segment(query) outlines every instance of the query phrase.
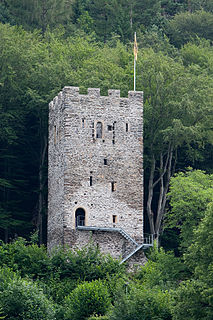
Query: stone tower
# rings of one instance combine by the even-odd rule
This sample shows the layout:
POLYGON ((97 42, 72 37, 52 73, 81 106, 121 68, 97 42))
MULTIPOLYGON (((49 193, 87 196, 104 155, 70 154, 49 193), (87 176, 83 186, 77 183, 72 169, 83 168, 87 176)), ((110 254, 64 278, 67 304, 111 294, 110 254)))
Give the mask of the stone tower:
POLYGON ((49 249, 56 245, 68 245, 74 248, 81 248, 91 241, 100 248, 103 253, 110 253, 113 257, 124 259, 121 261, 131 260, 135 262, 143 257, 144 240, 143 235, 143 119, 143 93, 130 91, 127 98, 120 98, 120 90, 108 90, 108 96, 100 96, 100 89, 88 89, 88 95, 79 94, 79 87, 65 87, 50 104, 49 119, 49 166, 48 170, 49 182, 48 215, 48 245, 49 249))

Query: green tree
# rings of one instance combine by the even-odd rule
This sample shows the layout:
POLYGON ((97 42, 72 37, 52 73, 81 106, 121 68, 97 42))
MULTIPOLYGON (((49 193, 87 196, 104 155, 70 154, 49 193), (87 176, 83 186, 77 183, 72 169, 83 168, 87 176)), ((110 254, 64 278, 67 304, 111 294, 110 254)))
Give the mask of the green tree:
POLYGON ((191 0, 191 7, 192 11, 200 10, 202 9, 208 12, 213 12, 213 4, 211 0, 191 0))
POLYGON ((92 23, 90 26, 90 32, 94 31, 99 39, 104 42, 110 39, 112 35, 119 35, 123 41, 131 37, 130 23, 130 19, 128 7, 129 5, 127 1, 121 0, 112 0, 108 1, 98 0, 89 0, 85 1, 81 0, 77 0, 73 5, 74 17, 74 21, 78 22, 82 22, 87 16, 87 22, 89 18, 92 23))
POLYGON ((213 272, 213 249, 212 245, 213 237, 212 233, 213 221, 213 203, 211 199, 209 204, 205 204, 206 209, 204 216, 199 224, 198 228, 194 229, 194 237, 193 242, 188 249, 187 253, 185 255, 185 260, 188 266, 189 266, 195 277, 201 280, 208 285, 209 292, 213 298, 213 282, 212 278, 213 272))
POLYGON ((177 1, 169 0, 162 0, 161 2, 161 6, 163 13, 163 15, 167 17, 171 17, 178 13, 179 12, 183 10, 185 10, 186 5, 186 1, 184 0, 175 0, 177 1))
POLYGON ((0 67, 1 71, 0 76, 0 103, 1 123, 0 130, 1 136, 0 140, 1 148, 0 157, 1 179, 0 211, 3 219, 0 227, 4 232, 5 241, 8 241, 9 233, 9 229, 18 229, 24 226, 23 217, 25 220, 25 228, 29 230, 29 220, 26 220, 26 210, 17 210, 17 204, 27 200, 27 192, 23 194, 22 200, 20 199, 19 192, 21 185, 24 191, 27 184, 26 180, 22 176, 26 162, 24 158, 21 165, 17 163, 18 154, 21 150, 17 150, 18 143, 23 140, 24 132, 24 127, 23 123, 25 116, 23 101, 21 101, 21 97, 26 93, 26 85, 30 69, 29 60, 27 55, 29 42, 33 39, 27 35, 20 29, 19 31, 16 27, 11 28, 7 25, 1 25, 0 28, 1 39, 0 44, 0 53, 1 59, 0 67))
POLYGON ((189 281, 182 282, 177 290, 173 292, 173 298, 172 309, 171 307, 173 318, 171 319, 178 320, 211 320, 213 315, 212 310, 212 302, 206 294, 208 288, 203 282, 196 280, 187 280, 189 281))
POLYGON ((132 12, 133 29, 138 28, 148 28, 152 26, 153 25, 160 25, 161 23, 162 18, 161 13, 161 1, 157 0, 150 0, 139 1, 135 0, 131 1, 131 0, 128 2, 132 3, 132 12))
POLYGON ((173 44, 179 47, 197 37, 213 40, 213 14, 209 12, 201 11, 197 11, 193 13, 187 12, 180 13, 175 16, 168 24, 167 34, 173 44))
POLYGON ((170 191, 169 193, 171 210, 167 212, 166 221, 166 225, 172 228, 176 227, 176 228, 180 229, 181 245, 183 248, 187 248, 192 242, 194 238, 194 234, 193 232, 198 225, 201 220, 204 216, 208 205, 212 200, 213 194, 213 175, 206 174, 199 170, 191 171, 193 170, 189 170, 185 173, 181 172, 179 173, 171 179, 170 186, 170 191))
POLYGON ((211 107, 212 95, 211 91, 212 83, 211 79, 205 73, 197 75, 196 68, 186 69, 179 60, 178 62, 162 53, 155 53, 151 50, 146 50, 141 58, 138 62, 138 68, 144 72, 137 77, 138 89, 142 88, 144 92, 144 155, 145 177, 148 182, 147 198, 146 205, 150 228, 151 233, 158 237, 161 231, 163 217, 167 201, 167 195, 170 179, 175 171, 178 153, 177 152, 183 145, 189 147, 193 144, 201 143, 207 135, 207 129, 205 129, 205 123, 211 115, 211 107), (156 199, 154 196, 154 192, 158 187, 158 195, 156 199))
POLYGON ((8 9, 6 1, 2 1, 4 0, 0 1, 0 22, 3 23, 8 23, 13 24, 15 23, 14 19, 11 14, 9 10, 8 9))
POLYGON ((162 290, 166 290, 178 287, 179 282, 185 278, 187 274, 187 268, 183 263, 180 258, 174 256, 174 253, 170 252, 165 252, 161 247, 159 250, 155 247, 148 256, 148 261, 140 270, 136 275, 136 279, 139 279, 141 284, 146 287, 151 289, 152 288, 158 288, 162 290))
POLYGON ((64 0, 60 1, 52 0, 20 0, 14 1, 10 0, 6 0, 8 10, 13 17, 17 24, 22 26, 31 31, 34 28, 42 29, 42 34, 44 35, 48 25, 52 28, 56 27, 60 24, 66 24, 70 19, 72 15, 72 1, 68 1, 70 2, 64 0))

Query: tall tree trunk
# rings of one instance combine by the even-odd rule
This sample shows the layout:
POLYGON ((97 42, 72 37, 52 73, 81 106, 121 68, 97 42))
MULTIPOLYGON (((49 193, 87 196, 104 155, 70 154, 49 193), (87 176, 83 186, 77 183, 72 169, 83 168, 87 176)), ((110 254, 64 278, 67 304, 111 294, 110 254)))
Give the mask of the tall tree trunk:
POLYGON ((155 235, 154 220, 154 214, 152 210, 153 191, 153 183, 155 168, 155 159, 153 154, 152 162, 151 166, 149 179, 148 192, 147 208, 147 212, 149 221, 150 229, 151 234, 155 235))
POLYGON ((166 177, 161 177, 161 190, 159 198, 158 208, 156 222, 155 227, 155 231, 158 237, 159 237, 162 224, 162 220, 165 210, 167 199, 167 194, 169 186, 171 176, 172 168, 172 164, 173 148, 169 148, 168 153, 169 158, 167 170, 165 176, 166 177))
MULTIPOLYGON (((147 211, 150 227, 150 231, 157 243, 158 243, 162 225, 163 216, 165 211, 167 200, 167 194, 172 173, 173 173, 174 169, 172 165, 173 153, 173 147, 170 143, 168 146, 167 154, 163 155, 161 152, 159 161, 160 163, 157 175, 156 180, 154 181, 156 169, 156 161, 154 155, 152 157, 152 162, 150 170, 148 190, 147 211), (155 215, 152 208, 154 188, 159 185, 159 193, 157 209, 155 215)), ((175 167, 176 160, 174 164, 175 167)))

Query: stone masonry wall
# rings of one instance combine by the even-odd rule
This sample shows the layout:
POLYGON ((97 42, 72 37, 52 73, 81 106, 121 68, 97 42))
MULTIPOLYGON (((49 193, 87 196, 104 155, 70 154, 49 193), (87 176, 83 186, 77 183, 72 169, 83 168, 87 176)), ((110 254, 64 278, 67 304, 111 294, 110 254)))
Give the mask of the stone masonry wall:
POLYGON ((63 233, 64 227, 63 229, 64 201, 64 163, 63 140, 63 133, 64 129, 63 118, 63 96, 61 92, 49 105, 49 139, 48 152, 49 156, 48 167, 48 243, 49 249, 57 245, 63 245, 64 240, 63 233))
POLYGON ((85 225, 100 227, 115 227, 124 229, 130 236, 140 243, 143 241, 143 170, 142 166, 143 160, 143 128, 142 123, 143 109, 142 92, 129 92, 128 98, 120 98, 119 90, 109 90, 108 96, 100 96, 100 89, 88 89, 88 95, 81 95, 78 88, 66 86, 50 105, 49 128, 49 197, 48 230, 48 243, 49 249, 57 244, 67 244, 73 247, 81 247, 91 239, 100 246, 101 251, 108 252, 117 257, 122 255, 126 240, 119 234, 98 233, 85 231, 76 231, 75 213, 78 208, 83 208, 85 212, 85 225), (98 123, 102 123, 102 137, 97 137, 98 123))

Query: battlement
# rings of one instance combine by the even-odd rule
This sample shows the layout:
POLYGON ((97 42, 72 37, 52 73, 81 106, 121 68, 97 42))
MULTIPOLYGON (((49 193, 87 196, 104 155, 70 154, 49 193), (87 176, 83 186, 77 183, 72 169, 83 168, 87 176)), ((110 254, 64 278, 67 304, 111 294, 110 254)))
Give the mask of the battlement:
POLYGON ((137 100, 141 102, 142 104, 143 98, 143 92, 141 91, 129 91, 128 94, 128 98, 126 98, 120 97, 120 90, 113 89, 109 89, 108 92, 108 96, 101 96, 100 93, 100 88, 88 88, 88 93, 87 95, 79 93, 79 87, 65 86, 58 96, 56 96, 50 104, 50 108, 52 108, 60 101, 67 98, 72 101, 77 99, 84 98, 89 97, 87 98, 98 100, 96 99, 102 98, 117 99, 133 101, 137 100))

